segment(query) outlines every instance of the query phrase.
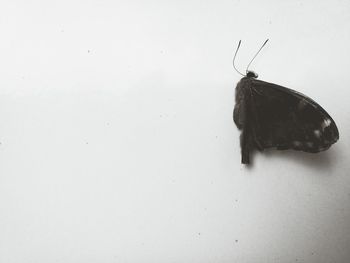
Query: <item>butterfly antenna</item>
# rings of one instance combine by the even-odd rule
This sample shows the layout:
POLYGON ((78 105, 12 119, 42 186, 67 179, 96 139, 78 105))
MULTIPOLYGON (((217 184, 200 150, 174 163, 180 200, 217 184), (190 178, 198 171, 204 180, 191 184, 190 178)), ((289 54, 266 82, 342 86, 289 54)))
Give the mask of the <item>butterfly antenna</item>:
POLYGON ((254 60, 266 44, 267 43, 269 39, 267 39, 260 48, 249 63, 246 69, 246 72, 248 72, 249 67, 254 60))
POLYGON ((235 62, 236 56, 240 47, 241 43, 241 39, 239 42, 233 58, 233 66, 237 73, 238 73, 243 76, 246 76, 239 71, 238 70, 235 66, 235 62))

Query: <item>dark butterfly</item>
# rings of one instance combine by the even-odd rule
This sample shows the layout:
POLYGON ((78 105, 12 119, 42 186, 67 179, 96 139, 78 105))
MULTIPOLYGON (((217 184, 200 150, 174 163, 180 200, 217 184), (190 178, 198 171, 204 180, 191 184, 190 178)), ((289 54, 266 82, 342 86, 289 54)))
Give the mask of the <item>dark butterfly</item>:
POLYGON ((239 72, 234 65, 236 55, 242 41, 240 41, 234 56, 233 65, 236 71, 244 76, 238 83, 236 87, 236 102, 234 110, 233 118, 236 125, 241 132, 241 151, 242 157, 241 162, 244 164, 250 164, 250 152, 256 149, 261 151, 267 148, 275 147, 278 150, 292 149, 311 153, 315 153, 326 150, 340 138, 336 124, 326 111, 318 104, 310 98, 296 91, 271 83, 263 81, 257 79, 258 76, 252 71, 248 71, 249 66, 268 40, 267 39, 248 65, 245 75, 239 72))

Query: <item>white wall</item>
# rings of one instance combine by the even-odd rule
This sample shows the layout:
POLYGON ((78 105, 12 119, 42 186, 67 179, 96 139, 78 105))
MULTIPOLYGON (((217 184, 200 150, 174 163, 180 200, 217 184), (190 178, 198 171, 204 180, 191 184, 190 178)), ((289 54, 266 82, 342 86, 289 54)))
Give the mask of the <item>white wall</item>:
POLYGON ((71 0, 49 1, 1 0, 0 14, 0 262, 65 262, 194 262, 317 262, 350 262, 350 165, 349 161, 350 141, 349 97, 350 93, 350 1, 290 1, 227 1, 163 1, 71 0), (273 151, 255 155, 253 168, 249 169, 240 164, 239 133, 233 123, 234 88, 240 77, 232 68, 232 55, 239 39, 243 41, 237 64, 242 70, 266 38, 271 38, 269 43, 252 66, 262 79, 292 88, 309 95, 323 106, 335 120, 340 132, 340 141, 326 152, 315 155, 290 151, 283 152, 273 151))

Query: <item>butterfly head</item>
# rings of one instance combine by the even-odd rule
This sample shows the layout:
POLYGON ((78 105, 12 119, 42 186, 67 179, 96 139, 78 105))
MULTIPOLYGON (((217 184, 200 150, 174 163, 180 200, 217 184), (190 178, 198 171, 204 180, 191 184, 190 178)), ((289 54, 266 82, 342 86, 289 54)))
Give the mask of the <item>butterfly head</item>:
POLYGON ((248 71, 247 70, 246 77, 251 78, 258 78, 258 74, 252 71, 248 71))

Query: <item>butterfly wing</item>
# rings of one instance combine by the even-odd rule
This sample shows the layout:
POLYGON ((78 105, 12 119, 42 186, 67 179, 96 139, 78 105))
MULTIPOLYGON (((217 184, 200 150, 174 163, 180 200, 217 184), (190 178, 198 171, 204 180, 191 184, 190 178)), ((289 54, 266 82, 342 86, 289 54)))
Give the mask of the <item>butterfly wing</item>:
POLYGON ((250 91, 251 95, 253 115, 255 116, 256 123, 254 133, 258 144, 263 148, 276 147, 279 149, 290 149, 299 150, 307 152, 316 153, 327 149, 339 139, 339 134, 336 124, 327 112, 318 104, 310 98, 298 92, 275 84, 253 79, 251 83, 250 91))
POLYGON ((255 148, 262 150, 266 148, 275 147, 280 150, 291 149, 314 153, 328 149, 334 143, 339 139, 339 134, 335 123, 326 111, 318 104, 310 98, 296 91, 274 84, 251 78, 244 77, 238 84, 236 90, 236 104, 234 114, 234 120, 238 128, 242 130, 241 138, 242 158, 242 163, 249 163, 249 151, 255 148))

